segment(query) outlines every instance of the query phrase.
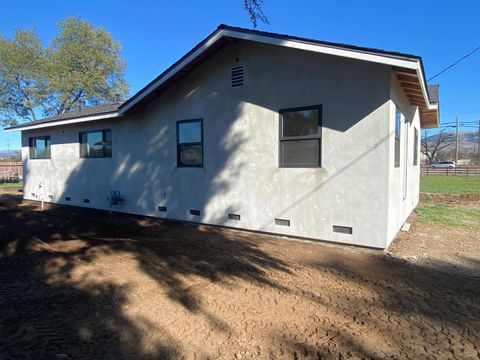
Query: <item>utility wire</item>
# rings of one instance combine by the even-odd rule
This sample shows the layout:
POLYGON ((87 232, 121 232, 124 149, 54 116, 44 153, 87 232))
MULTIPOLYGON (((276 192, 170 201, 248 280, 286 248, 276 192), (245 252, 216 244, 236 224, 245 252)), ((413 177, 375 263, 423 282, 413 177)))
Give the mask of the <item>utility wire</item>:
POLYGON ((479 50, 480 50, 480 46, 474 50, 464 56, 457 61, 447 67, 435 75, 431 77, 426 81, 428 82, 432 80, 432 79, 442 74, 462 61, 472 55, 479 50))

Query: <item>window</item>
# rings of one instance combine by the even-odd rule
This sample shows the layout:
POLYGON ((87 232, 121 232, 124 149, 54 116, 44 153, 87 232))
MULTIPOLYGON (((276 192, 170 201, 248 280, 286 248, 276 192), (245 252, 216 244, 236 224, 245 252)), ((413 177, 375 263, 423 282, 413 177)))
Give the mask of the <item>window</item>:
POLYGON ((201 118, 196 120, 177 121, 177 167, 203 167, 203 122, 201 118))
POLYGON ((414 166, 418 165, 418 154, 419 150, 418 146, 419 142, 419 133, 417 129, 418 128, 414 128, 414 139, 413 164, 414 166))
POLYGON ((321 167, 321 137, 322 115, 322 105, 280 110, 280 167, 321 167))
POLYGON ((112 149, 111 130, 100 130, 96 131, 80 132, 79 136, 80 148, 80 158, 93 158, 112 157, 112 149))
POLYGON ((401 114, 400 110, 397 106, 396 108, 395 117, 395 155, 394 153, 395 159, 395 167, 400 167, 400 144, 401 114))
POLYGON ((50 136, 41 136, 39 137, 35 137, 29 138, 29 151, 30 159, 50 159, 51 155, 51 141, 50 136))

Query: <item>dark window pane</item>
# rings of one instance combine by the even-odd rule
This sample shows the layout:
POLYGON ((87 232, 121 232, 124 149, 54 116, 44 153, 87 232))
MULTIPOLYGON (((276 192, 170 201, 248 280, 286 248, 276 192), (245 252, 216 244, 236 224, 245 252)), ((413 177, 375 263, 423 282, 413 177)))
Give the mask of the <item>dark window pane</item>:
POLYGON ((45 139, 45 156, 48 158, 50 158, 51 154, 51 143, 50 136, 46 136, 45 139))
POLYGON ((400 138, 401 120, 401 113, 399 109, 397 108, 396 107, 395 122, 395 136, 396 138, 400 138))
POLYGON ((414 165, 418 165, 418 150, 419 152, 418 146, 419 134, 417 129, 415 127, 414 132, 414 161, 413 159, 414 165))
POLYGON ((103 130, 99 131, 85 132, 80 133, 80 157, 111 157, 112 151, 111 130, 103 130))
POLYGON ((400 141, 401 117, 401 113, 398 107, 396 107, 395 118, 395 151, 394 155, 395 161, 395 167, 399 167, 400 165, 400 141))
POLYGON ((188 143, 202 142, 201 135, 201 121, 196 121, 194 122, 179 123, 178 127, 179 135, 179 144, 188 143))
POLYGON ((46 156, 46 147, 45 138, 41 137, 43 138, 38 138, 34 139, 34 143, 35 155, 36 158, 41 158, 46 156))
POLYGON ((179 145, 179 161, 181 165, 193 166, 196 165, 202 165, 202 145, 179 145))
POLYGON ((312 110, 306 110, 287 112, 282 114, 282 127, 283 125, 282 136, 284 137, 301 136, 305 136, 318 135, 319 131, 319 110, 314 109, 312 110))
POLYGON ((104 140, 105 156, 107 157, 111 157, 112 155, 112 148, 111 131, 109 130, 105 130, 104 133, 105 142, 104 140))
POLYGON ((93 132, 87 133, 87 156, 96 157, 102 157, 103 155, 103 138, 101 130, 100 132, 93 132))
POLYGON ((42 137, 29 138, 29 146, 30 158, 35 159, 46 159, 50 158, 51 150, 50 152, 51 147, 51 143, 50 136, 40 136, 42 137))
POLYGON ((298 166, 302 165, 313 166, 320 166, 320 149, 319 147, 320 143, 320 139, 314 139, 312 140, 306 140, 284 141, 281 142, 282 160, 282 165, 298 166))

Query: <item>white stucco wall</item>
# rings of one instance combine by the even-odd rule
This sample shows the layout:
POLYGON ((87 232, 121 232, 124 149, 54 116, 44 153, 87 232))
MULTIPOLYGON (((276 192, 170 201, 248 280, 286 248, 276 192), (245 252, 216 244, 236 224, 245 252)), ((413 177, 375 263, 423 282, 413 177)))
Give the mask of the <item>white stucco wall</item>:
POLYGON ((390 115, 390 133, 391 140, 389 143, 389 192, 388 223, 388 245, 392 241, 410 214, 418 203, 419 199, 420 165, 420 151, 417 147, 418 164, 414 166, 414 144, 415 128, 417 129, 419 138, 418 143, 420 147, 421 135, 420 120, 418 107, 410 105, 396 77, 392 73, 391 80, 391 90, 390 115), (396 106, 398 106, 402 114, 402 123, 400 135, 400 167, 394 167, 395 145, 395 116, 396 106), (404 199, 405 170, 407 173, 406 196, 404 199))
MULTIPOLYGON (((124 118, 28 131, 22 133, 26 199, 44 199, 52 202, 105 209, 109 208, 105 195, 111 190, 119 190, 126 199, 125 203, 114 209, 124 212, 235 227, 382 248, 386 247, 397 225, 394 221, 395 173, 393 166, 391 133, 393 128, 390 67, 372 63, 284 48, 239 41, 224 48, 139 113, 124 118), (279 109, 323 104, 322 168, 278 168, 279 109), (204 168, 176 168, 176 121, 203 117, 204 135, 204 168), (78 131, 112 129, 113 157, 100 159, 79 159, 78 131), (52 143, 51 160, 28 160, 28 137, 36 135, 50 135, 52 143), (239 64, 245 65, 245 87, 230 88, 230 68, 239 64), (333 233, 332 225, 353 227, 353 235, 333 233), (291 227, 274 225, 274 218, 291 220, 291 227), (227 213, 241 214, 241 221, 227 220, 227 213), (201 216, 189 216, 189 209, 201 209, 201 216), (156 211, 159 204, 167 207, 167 214, 156 211), (90 204, 83 204, 83 198, 90 198, 90 204)), ((417 196, 400 209, 402 215, 416 202, 417 196)))

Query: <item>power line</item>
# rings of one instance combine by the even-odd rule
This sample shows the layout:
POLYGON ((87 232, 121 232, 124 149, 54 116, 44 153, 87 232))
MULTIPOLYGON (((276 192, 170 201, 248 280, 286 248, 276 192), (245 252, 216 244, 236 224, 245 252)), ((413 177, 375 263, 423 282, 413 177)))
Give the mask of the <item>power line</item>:
POLYGON ((435 75, 431 77, 427 80, 428 82, 432 80, 434 78, 442 74, 446 71, 453 67, 465 59, 472 55, 479 50, 480 50, 480 46, 475 49, 458 60, 441 71, 435 75))

